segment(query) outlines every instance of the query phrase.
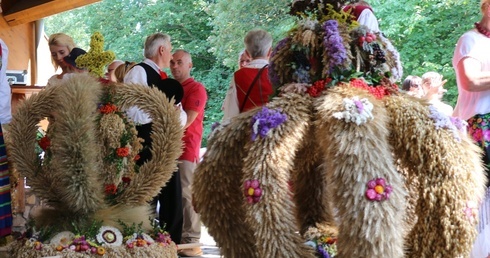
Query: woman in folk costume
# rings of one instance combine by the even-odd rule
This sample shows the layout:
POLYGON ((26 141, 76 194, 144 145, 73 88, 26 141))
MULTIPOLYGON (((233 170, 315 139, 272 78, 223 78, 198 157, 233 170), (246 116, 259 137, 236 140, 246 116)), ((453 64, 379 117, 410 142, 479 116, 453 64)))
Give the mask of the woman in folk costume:
POLYGON ((273 92, 272 85, 268 77, 268 65, 271 52, 272 42, 272 36, 266 31, 258 29, 249 31, 244 40, 246 49, 245 53, 253 60, 248 65, 235 72, 223 104, 224 120, 230 119, 242 112, 265 105, 269 101, 269 97, 273 92))
MULTIPOLYGON (((453 115, 454 116, 468 121, 468 125, 469 133, 479 146, 483 148, 484 152, 483 160, 486 166, 487 180, 490 175, 490 80, 490 50, 488 47, 490 44, 490 0, 482 0, 481 3, 482 18, 480 22, 475 23, 475 27, 462 35, 458 41, 454 52, 453 61, 453 65, 456 74, 458 89, 458 100, 453 115)), ((479 234, 476 240, 470 257, 478 258, 490 256, 490 188, 487 188, 485 198, 480 207, 480 219, 478 227, 479 234)))
POLYGON ((352 1, 350 5, 345 6, 342 11, 349 12, 349 10, 351 14, 359 24, 367 26, 371 31, 376 32, 380 32, 378 20, 374 14, 374 12, 371 7, 367 2, 360 0, 362 1, 352 1))
POLYGON ((11 108, 10 87, 6 77, 6 73, 8 58, 8 49, 5 43, 0 38, 0 60, 1 58, 0 68, 0 122, 2 126, 0 126, 0 238, 11 234, 12 226, 12 216, 11 203, 10 186, 9 173, 7 161, 7 156, 2 127, 3 126, 10 123, 11 119, 11 108))

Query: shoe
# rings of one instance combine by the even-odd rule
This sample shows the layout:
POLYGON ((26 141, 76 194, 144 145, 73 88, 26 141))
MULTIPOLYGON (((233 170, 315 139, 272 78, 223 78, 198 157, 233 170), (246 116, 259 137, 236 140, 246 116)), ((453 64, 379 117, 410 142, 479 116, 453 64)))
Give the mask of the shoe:
POLYGON ((203 252, 201 248, 199 247, 196 247, 188 249, 183 249, 178 252, 178 255, 182 257, 195 257, 202 256, 203 254, 203 252))

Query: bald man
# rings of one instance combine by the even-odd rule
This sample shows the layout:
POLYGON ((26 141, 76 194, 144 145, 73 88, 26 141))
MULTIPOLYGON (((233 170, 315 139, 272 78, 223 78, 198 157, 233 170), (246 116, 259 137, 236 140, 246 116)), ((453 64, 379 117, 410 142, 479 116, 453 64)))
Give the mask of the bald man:
POLYGON ((107 68, 106 75, 105 73, 106 79, 107 79, 113 82, 117 82, 117 80, 114 73, 115 69, 119 66, 123 64, 124 64, 124 62, 120 60, 116 60, 109 64, 109 66, 107 68))
MULTIPOLYGON (((174 52, 172 60, 170 62, 170 69, 173 76, 176 80, 180 82, 184 90, 184 96, 181 102, 183 108, 187 115, 187 121, 183 138, 184 146, 184 150, 182 155, 179 159, 178 168, 181 176, 182 196, 183 212, 184 218, 181 243, 199 243, 201 235, 201 224, 199 214, 194 211, 192 203, 192 196, 191 187, 193 179, 193 174, 199 160, 199 154, 203 131, 203 124, 204 110, 207 99, 207 94, 204 86, 192 78, 190 73, 193 66, 191 55, 185 50, 179 49, 174 52)), ((203 252, 200 247, 193 247, 195 248, 185 249, 178 252, 181 257, 190 257, 201 256, 203 252)))

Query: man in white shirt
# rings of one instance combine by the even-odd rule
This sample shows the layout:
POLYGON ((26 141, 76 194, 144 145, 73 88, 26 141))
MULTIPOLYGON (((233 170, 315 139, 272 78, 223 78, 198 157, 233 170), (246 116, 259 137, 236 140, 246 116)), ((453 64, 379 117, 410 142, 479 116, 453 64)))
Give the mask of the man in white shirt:
MULTIPOLYGON (((167 78, 167 74, 161 70, 169 67, 172 56, 171 49, 172 51, 171 39, 169 35, 160 33, 156 33, 147 37, 145 43, 144 54, 145 58, 144 61, 136 65, 128 72, 124 78, 124 83, 132 83, 150 86, 157 85, 163 80, 167 78)), ((157 200, 160 205, 159 216, 160 226, 169 232, 173 241, 177 244, 180 244, 182 232, 183 218, 182 191, 180 181, 180 174, 177 170, 162 189, 160 195, 156 197, 155 203, 157 200)), ((148 114, 137 107, 132 107, 127 110, 127 115, 137 125, 138 137, 142 138, 146 141, 143 144, 143 149, 140 153, 140 158, 137 162, 138 166, 144 164, 146 161, 151 159, 151 139, 150 135, 151 131, 152 121, 148 114)), ((185 112, 181 109, 181 121, 185 126, 186 120, 185 112)))

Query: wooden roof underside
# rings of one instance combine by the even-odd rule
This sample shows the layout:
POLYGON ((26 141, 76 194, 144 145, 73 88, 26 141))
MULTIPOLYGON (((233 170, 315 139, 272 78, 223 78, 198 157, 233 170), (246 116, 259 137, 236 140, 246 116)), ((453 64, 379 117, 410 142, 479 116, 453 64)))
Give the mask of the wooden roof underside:
POLYGON ((49 16, 66 11, 90 4, 101 1, 102 0, 0 0, 3 17, 9 26, 13 26, 38 20, 43 18, 49 16))

